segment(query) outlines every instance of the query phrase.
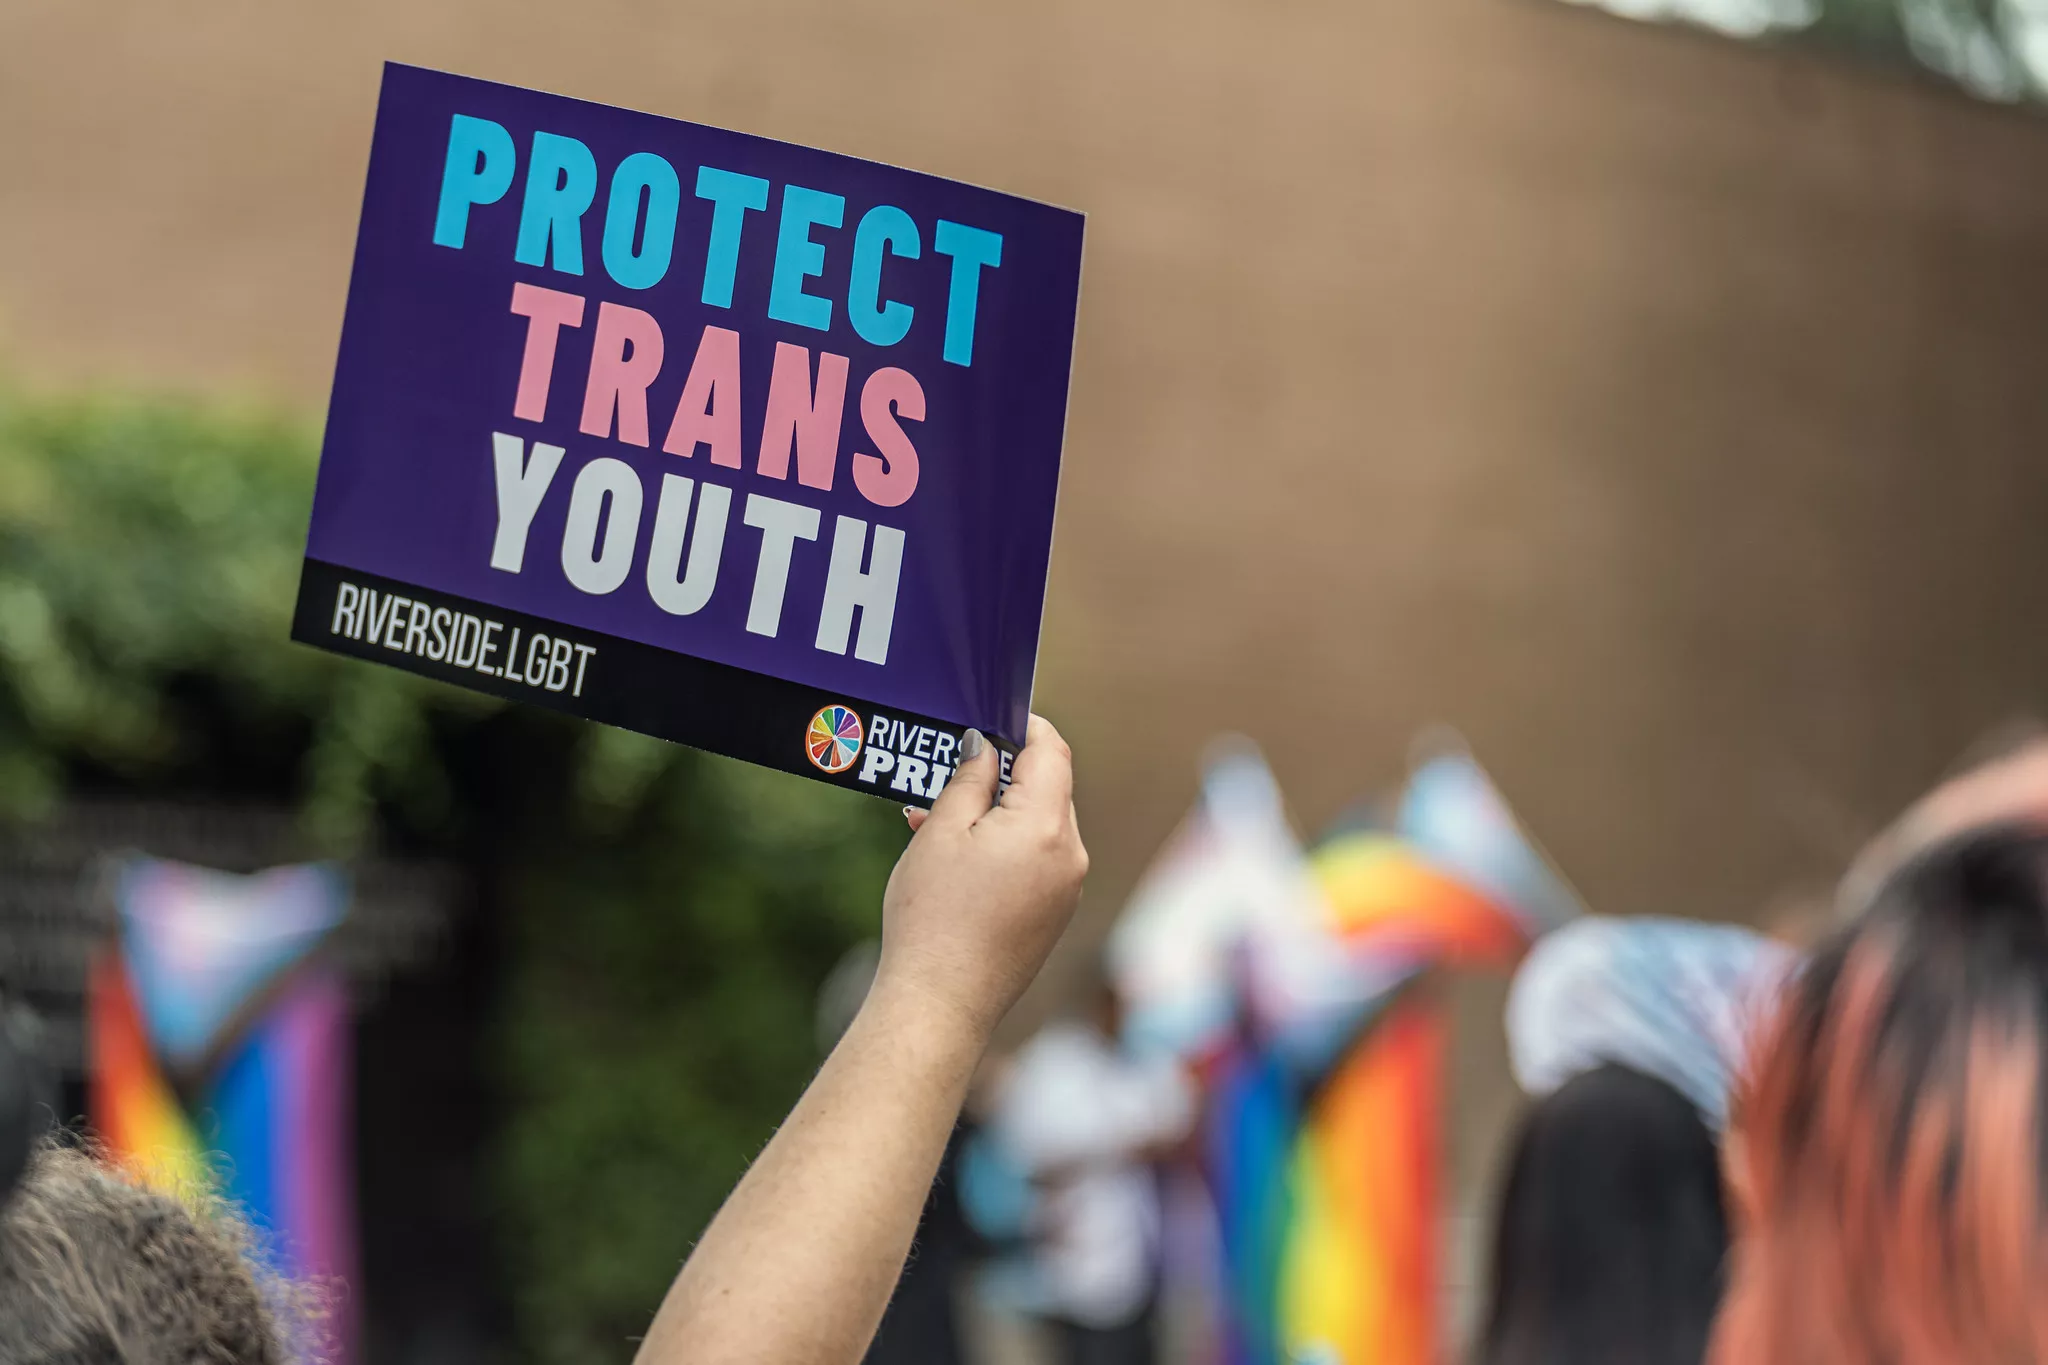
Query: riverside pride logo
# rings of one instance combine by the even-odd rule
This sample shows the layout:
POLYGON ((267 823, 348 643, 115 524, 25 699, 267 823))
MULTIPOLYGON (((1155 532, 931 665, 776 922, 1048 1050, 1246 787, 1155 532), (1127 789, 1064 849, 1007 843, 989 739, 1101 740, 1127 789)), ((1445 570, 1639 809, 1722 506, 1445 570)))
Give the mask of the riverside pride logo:
MULTIPOLYGON (((856 778, 860 783, 876 790, 935 800, 955 768, 959 744, 959 732, 877 714, 867 726, 863 740, 856 727, 853 751, 864 752, 856 778)), ((818 762, 815 749, 820 721, 833 711, 853 715, 842 705, 824 708, 812 725, 813 762, 818 762)), ((1008 784, 1012 755, 1004 750, 1000 754, 1000 784, 1006 788, 1008 784)), ((852 766, 853 759, 849 754, 836 770, 852 766)))
POLYGON ((1080 267, 1082 218, 1050 205, 806 147, 395 64, 385 67, 293 638, 842 785, 928 800, 949 774, 962 729, 1021 740, 1028 714, 1056 498, 1080 267))

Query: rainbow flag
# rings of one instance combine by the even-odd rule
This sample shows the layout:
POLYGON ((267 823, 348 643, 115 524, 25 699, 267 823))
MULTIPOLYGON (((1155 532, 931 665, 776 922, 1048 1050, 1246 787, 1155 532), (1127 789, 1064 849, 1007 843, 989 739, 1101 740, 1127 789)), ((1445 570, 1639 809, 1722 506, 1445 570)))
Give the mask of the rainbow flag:
POLYGON ((1439 968, 1510 970, 1535 935, 1577 913, 1577 899, 1523 834, 1483 771, 1462 751, 1435 752, 1416 768, 1387 817, 1352 820, 1312 851, 1295 839, 1269 771, 1249 746, 1224 746, 1205 777, 1203 796, 1142 883, 1111 938, 1110 959, 1136 1043, 1174 1048, 1206 1078, 1204 1167, 1219 1229, 1222 1357, 1231 1365, 1437 1365, 1443 1356, 1438 1287, 1444 1019, 1421 983, 1439 968))
MULTIPOLYGON (((346 911, 346 891, 338 875, 323 867, 289 867, 245 877, 136 857, 117 868, 113 882, 121 933, 96 956, 89 978, 90 1105, 93 1125, 112 1156, 159 1189, 220 1194, 238 1206, 257 1230, 271 1269, 306 1284, 335 1290, 355 1280, 350 1149, 350 1015, 345 981, 318 948, 346 911)), ((322 1346, 338 1365, 350 1358, 353 1335, 343 1296, 332 1293, 322 1346)))

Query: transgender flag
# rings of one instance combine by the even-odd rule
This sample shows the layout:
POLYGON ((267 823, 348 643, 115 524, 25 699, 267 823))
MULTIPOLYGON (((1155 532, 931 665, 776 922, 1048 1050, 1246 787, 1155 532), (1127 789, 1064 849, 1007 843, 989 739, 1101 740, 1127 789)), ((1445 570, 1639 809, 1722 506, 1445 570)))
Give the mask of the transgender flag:
POLYGON ((94 962, 90 985, 92 1123, 114 1156, 150 1183, 172 1190, 209 1185, 241 1208, 261 1236, 274 1270, 324 1291, 330 1305, 325 1345, 338 1365, 350 1359, 353 1333, 342 1289, 354 1279, 350 1129, 350 1017, 344 980, 318 948, 345 913, 348 896, 339 875, 321 866, 284 867, 246 877, 138 856, 118 866, 113 882, 121 935, 94 962))

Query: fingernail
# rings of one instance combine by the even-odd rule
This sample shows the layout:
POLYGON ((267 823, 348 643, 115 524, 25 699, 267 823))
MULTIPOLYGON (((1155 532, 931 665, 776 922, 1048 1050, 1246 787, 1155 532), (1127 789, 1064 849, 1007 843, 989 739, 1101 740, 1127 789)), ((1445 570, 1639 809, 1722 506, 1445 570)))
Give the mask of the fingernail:
POLYGON ((920 808, 906 804, 901 809, 907 820, 913 818, 920 808))
POLYGON ((961 736, 959 752, 963 763, 971 761, 979 757, 987 747, 985 738, 977 729, 969 728, 961 736))

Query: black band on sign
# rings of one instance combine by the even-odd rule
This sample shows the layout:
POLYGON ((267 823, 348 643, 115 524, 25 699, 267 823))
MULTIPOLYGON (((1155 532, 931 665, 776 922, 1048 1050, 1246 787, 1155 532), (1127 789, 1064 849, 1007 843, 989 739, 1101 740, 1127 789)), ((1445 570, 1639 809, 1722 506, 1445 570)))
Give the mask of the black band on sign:
MULTIPOLYGON (((304 563, 291 633, 293 640, 514 700, 523 701, 911 805, 928 807, 949 774, 964 726, 813 687, 308 558, 304 563)), ((1005 770, 1015 746, 989 736, 1004 755, 1005 770)))

